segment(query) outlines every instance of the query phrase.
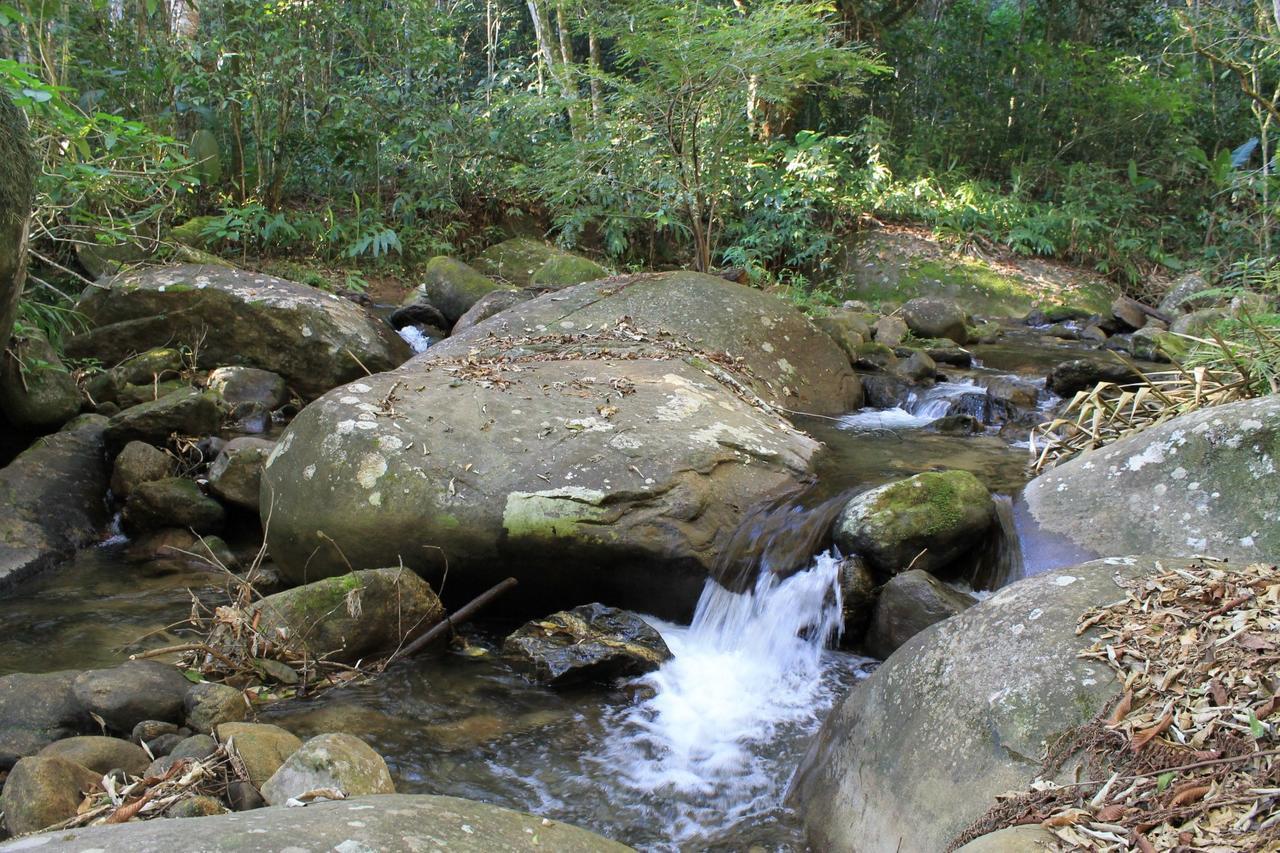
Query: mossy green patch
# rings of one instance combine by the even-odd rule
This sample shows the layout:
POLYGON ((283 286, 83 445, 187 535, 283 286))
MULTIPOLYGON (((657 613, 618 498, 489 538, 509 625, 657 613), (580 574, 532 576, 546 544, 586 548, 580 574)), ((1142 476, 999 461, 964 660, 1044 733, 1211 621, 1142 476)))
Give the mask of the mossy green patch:
POLYGON ((562 287, 603 278, 609 274, 603 267, 584 257, 568 254, 553 254, 533 275, 532 284, 537 287, 562 287))
POLYGON ((601 504, 605 496, 603 492, 577 487, 568 487, 538 492, 513 492, 508 495, 503 517, 503 525, 509 537, 552 538, 571 538, 577 535, 584 524, 596 524, 604 520, 606 513, 601 504))
POLYGON ((986 489, 971 473, 962 471, 927 472, 894 484, 882 492, 873 511, 888 528, 909 523, 913 534, 934 535, 954 528, 963 521, 966 507, 986 499, 986 489))

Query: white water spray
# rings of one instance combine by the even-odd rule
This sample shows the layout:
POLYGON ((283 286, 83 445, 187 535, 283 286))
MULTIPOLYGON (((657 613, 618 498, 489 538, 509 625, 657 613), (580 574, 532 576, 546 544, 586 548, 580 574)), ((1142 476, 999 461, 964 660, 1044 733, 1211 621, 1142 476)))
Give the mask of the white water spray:
POLYGON ((985 394, 985 388, 968 381, 962 382, 940 382, 922 392, 911 392, 901 406, 887 409, 865 409, 839 418, 840 427, 856 430, 866 430, 923 427, 948 413, 956 399, 971 393, 985 394))

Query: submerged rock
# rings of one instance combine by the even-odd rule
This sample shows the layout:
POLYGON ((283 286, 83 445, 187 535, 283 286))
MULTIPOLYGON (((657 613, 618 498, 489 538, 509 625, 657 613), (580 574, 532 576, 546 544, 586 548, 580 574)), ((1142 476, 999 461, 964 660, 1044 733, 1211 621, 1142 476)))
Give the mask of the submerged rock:
POLYGON ((352 797, 395 793, 395 787, 384 759, 362 740, 350 734, 338 733, 319 735, 308 740, 288 758, 261 787, 262 796, 269 805, 284 805, 288 799, 319 789, 336 789, 352 797))
POLYGON ((1179 554, 1203 554, 1249 561, 1280 553, 1280 415, 1280 395, 1270 395, 1182 415, 1078 457, 1041 474, 1026 487, 1025 496, 1032 515, 1042 527, 1096 553, 1120 553, 1158 550, 1179 554))
POLYGON ((101 774, 62 758, 40 756, 24 758, 17 762, 9 774, 0 797, 0 809, 4 814, 4 823, 9 832, 16 835, 35 832, 75 816, 86 792, 99 787, 101 774))
MULTIPOLYGON (((513 853, 534 849, 568 853, 623 853, 632 849, 579 828, 483 803, 442 796, 384 794, 339 801, 313 803, 305 808, 280 807, 174 821, 166 820, 137 821, 119 825, 80 828, 59 832, 56 842, 77 849, 127 850, 131 853, 167 853, 190 849, 196 838, 203 853, 243 853, 247 843, 263 853, 281 853, 304 846, 308 849, 354 851, 448 850, 452 853, 513 853)), ((0 844, 0 850, 23 849, 24 841, 0 844)))
POLYGON ((869 654, 879 658, 886 658, 914 636, 932 625, 956 615, 976 603, 972 597, 953 589, 926 572, 914 569, 894 576, 880 589, 864 644, 869 654))
POLYGON ((525 665, 537 681, 552 686, 561 686, 583 681, 609 681, 616 678, 638 676, 656 669, 672 656, 660 634, 635 613, 594 603, 550 615, 544 619, 530 622, 506 638, 503 648, 504 653, 525 665))
POLYGON ((927 472, 862 493, 849 501, 836 523, 834 538, 843 552, 863 555, 881 577, 889 577, 912 567, 934 574, 955 573, 977 559, 982 546, 996 519, 994 503, 986 487, 968 471, 953 470, 942 472, 927 472))
POLYGON ((0 589, 47 568, 96 539, 108 520, 105 498, 109 474, 104 456, 105 417, 90 415, 75 419, 60 431, 39 440, 0 471, 0 589))
POLYGON ((1002 589, 987 600, 915 636, 845 698, 825 722, 793 780, 788 799, 800 812, 811 846, 818 850, 946 850, 951 840, 986 811, 998 793, 1023 789, 1041 771, 1045 742, 1092 719, 1120 695, 1121 685, 1106 664, 1077 656, 1094 641, 1093 633, 1075 634, 1080 615, 1090 607, 1109 603, 1123 595, 1112 576, 1136 577, 1155 570, 1155 557, 1101 560, 1025 579, 1002 589))
POLYGON ((424 633, 444 618, 444 609, 430 585, 408 569, 386 568, 359 571, 346 575, 324 579, 268 596, 252 605, 259 618, 259 630, 273 641, 302 647, 315 656, 325 655, 334 660, 352 662, 371 655, 390 652, 424 633))
POLYGON ((242 365, 276 372, 298 391, 311 398, 367 372, 393 368, 411 355, 408 345, 386 324, 345 298, 271 276, 222 267, 185 264, 127 272, 115 277, 107 285, 88 288, 76 305, 94 327, 69 341, 68 352, 79 357, 94 356, 108 363, 116 363, 132 353, 155 346, 181 344, 191 347, 201 368, 242 365))

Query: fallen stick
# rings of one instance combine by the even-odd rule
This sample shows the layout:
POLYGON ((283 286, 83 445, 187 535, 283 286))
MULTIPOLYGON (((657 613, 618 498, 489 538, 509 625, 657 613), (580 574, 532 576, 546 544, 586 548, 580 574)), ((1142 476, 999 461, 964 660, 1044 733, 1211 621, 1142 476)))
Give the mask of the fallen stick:
POLYGON ((478 611, 505 592, 515 587, 519 583, 515 578, 509 577, 475 598, 439 623, 387 660, 388 665, 396 659, 414 654, 452 630, 455 626, 466 622, 478 611))

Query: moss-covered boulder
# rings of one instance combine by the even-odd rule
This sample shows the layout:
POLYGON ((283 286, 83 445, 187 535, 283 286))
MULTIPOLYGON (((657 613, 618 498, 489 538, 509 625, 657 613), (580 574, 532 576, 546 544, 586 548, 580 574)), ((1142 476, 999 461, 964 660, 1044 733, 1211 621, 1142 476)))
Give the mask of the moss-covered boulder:
POLYGON ((471 266, 484 275, 499 279, 520 288, 557 289, 566 286, 604 278, 609 274, 604 268, 585 258, 573 254, 539 240, 521 237, 507 240, 486 249, 471 261, 471 266))
POLYGON ((1088 722, 1120 696, 1121 686, 1105 663, 1077 656, 1095 640, 1095 632, 1075 633, 1080 616, 1090 607, 1110 603, 1123 595, 1113 576, 1138 577, 1155 571, 1155 557, 1101 560, 1018 581, 973 607, 922 632, 892 654, 872 676, 854 688, 826 720, 792 782, 789 801, 800 813, 813 850, 941 851, 988 808, 998 793, 1024 789, 1041 771, 1045 745, 1068 730, 1088 722))
POLYGON ((38 332, 30 331, 14 337, 11 345, 0 357, 0 412, 11 425, 20 429, 46 431, 60 427, 80 411, 81 397, 76 382, 44 335, 38 332))
POLYGON ((172 527, 188 528, 198 533, 214 533, 221 529, 225 519, 225 510, 219 502, 203 493, 194 481, 177 476, 138 484, 132 489, 122 512, 122 526, 130 535, 172 527))
POLYGON ((4 163, 3 174, 0 178, 0 345, 7 346, 16 316, 18 300, 25 284, 27 227, 33 203, 34 185, 37 168, 30 142, 26 118, 5 92, 0 94, 0 162, 4 163))
POLYGON ((113 416, 107 424, 105 439, 109 450, 116 453, 131 441, 139 441, 154 445, 164 445, 172 435, 201 437, 217 432, 222 423, 225 412, 222 402, 215 393, 183 387, 154 400, 135 405, 113 416))
POLYGON ((320 580, 268 596, 253 605, 260 630, 274 642, 290 645, 316 656, 351 662, 380 653, 388 653, 420 636, 444 618, 444 609, 431 586, 408 569, 384 568, 357 572, 320 580))
POLYGON ((95 415, 78 417, 56 433, 39 440, 0 471, 0 589, 48 567, 98 538, 109 517, 105 501, 108 473, 104 449, 105 418, 95 415))
POLYGON ((68 343, 68 352, 79 357, 95 357, 106 363, 117 363, 130 355, 157 346, 186 345, 200 368, 243 365, 276 372, 301 394, 311 397, 371 371, 387 370, 410 357, 410 347, 388 325, 349 300, 307 286, 266 275, 215 266, 184 264, 123 273, 103 285, 87 288, 76 305, 93 327, 68 343))
POLYGON ((995 521, 994 503, 988 490, 973 474, 966 471, 954 470, 942 472, 927 472, 870 490, 853 498, 841 512, 835 526, 835 541, 845 553, 856 553, 864 556, 881 577, 889 577, 910 567, 940 575, 952 574, 968 566, 976 558, 995 521))
POLYGON ((420 301, 425 301, 438 310, 445 320, 445 330, 449 328, 483 297, 497 290, 514 290, 511 285, 502 283, 481 273, 464 262, 445 256, 437 256, 429 261, 424 271, 422 283, 406 297, 403 306, 411 306, 420 301))
POLYGON ((196 249, 203 250, 211 247, 213 240, 204 233, 215 223, 219 221, 224 217, 210 215, 191 217, 170 229, 167 236, 168 240, 196 249))
POLYGON ((1085 454, 1043 473, 1027 486, 1025 494, 1030 511, 1041 526, 1095 553, 1121 553, 1155 549, 1182 554, 1205 554, 1239 560, 1258 560, 1280 553, 1280 427, 1280 394, 1188 413, 1085 454))
POLYGON ((336 789, 351 797, 395 793, 395 787, 384 759, 361 739, 346 733, 320 734, 302 744, 261 787, 262 794, 268 805, 283 805, 291 798, 320 789, 336 789))
POLYGON ((856 355, 857 348, 871 338, 871 329, 861 314, 851 311, 842 310, 814 319, 815 325, 831 337, 852 360, 856 355))

